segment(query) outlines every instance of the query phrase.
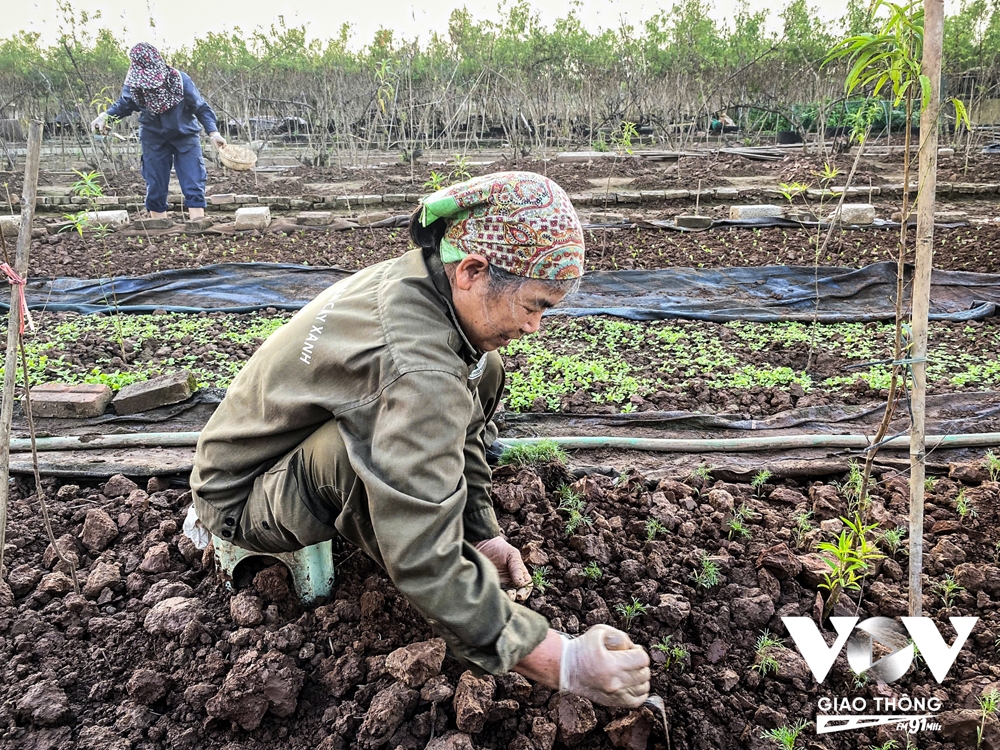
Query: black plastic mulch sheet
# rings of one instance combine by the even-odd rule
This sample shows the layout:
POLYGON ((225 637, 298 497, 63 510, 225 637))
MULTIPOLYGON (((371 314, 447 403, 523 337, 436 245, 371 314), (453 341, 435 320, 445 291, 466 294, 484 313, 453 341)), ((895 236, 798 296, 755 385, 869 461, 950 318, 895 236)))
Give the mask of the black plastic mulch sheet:
MULTIPOLYGON (((649 271, 596 272, 585 275, 579 290, 550 313, 578 316, 604 314, 635 320, 688 319, 722 322, 737 320, 763 322, 784 321, 861 322, 894 319, 896 263, 882 262, 860 269, 831 267, 787 266, 711 269, 678 268, 649 271)), ((297 311, 327 287, 352 273, 343 269, 282 264, 216 264, 197 269, 170 270, 144 276, 94 280, 67 278, 28 281, 26 295, 30 309, 90 313, 139 313, 160 310, 180 312, 218 311, 243 313, 266 308, 297 311)), ((932 277, 931 319, 961 321, 993 317, 1000 302, 1000 275, 937 270, 932 277)), ((4 291, 4 307, 9 299, 9 291, 4 291)))

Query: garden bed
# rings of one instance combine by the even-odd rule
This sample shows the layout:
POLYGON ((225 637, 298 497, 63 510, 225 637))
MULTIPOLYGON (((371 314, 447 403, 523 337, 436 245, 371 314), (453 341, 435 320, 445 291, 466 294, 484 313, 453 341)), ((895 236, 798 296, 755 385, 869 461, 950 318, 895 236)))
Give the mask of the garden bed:
MULTIPOLYGON (((354 550, 338 555, 336 595, 319 607, 301 607, 279 568, 265 568, 233 599, 212 572, 212 561, 177 532, 190 496, 153 479, 144 490, 119 477, 96 487, 43 480, 61 550, 78 561, 81 597, 48 547, 35 499, 23 481, 14 482, 7 561, 12 591, 0 587, 0 742, 23 749, 214 748, 425 748, 463 748, 545 750, 552 747, 712 749, 778 747, 761 733, 815 718, 817 699, 825 695, 938 697, 944 730, 910 737, 923 749, 970 747, 975 744, 976 696, 1000 678, 996 653, 998 487, 979 465, 928 483, 925 610, 947 634, 950 615, 981 618, 943 685, 937 685, 921 661, 891 687, 855 680, 842 655, 821 688, 783 630, 781 616, 812 616, 822 576, 814 545, 835 535, 851 502, 851 482, 772 480, 736 485, 713 481, 705 471, 650 483, 635 473, 572 479, 557 465, 538 470, 498 469, 495 490, 500 526, 523 553, 539 584, 528 604, 571 635, 602 621, 625 629, 653 655, 652 687, 666 702, 670 742, 651 713, 603 710, 579 699, 560 698, 515 676, 478 680, 449 659, 442 664, 436 642, 415 648, 419 668, 401 668, 394 650, 432 638, 432 633, 373 564, 354 550), (947 575, 961 586, 941 602, 947 575)), ((884 535, 906 523, 906 480, 887 471, 874 488, 870 510, 882 554, 862 591, 842 598, 839 612, 868 616, 905 614, 906 540, 884 535)), ((813 748, 857 748, 906 738, 891 727, 815 737, 810 725, 799 740, 813 748)), ((985 748, 1000 744, 996 720, 988 721, 985 748)))

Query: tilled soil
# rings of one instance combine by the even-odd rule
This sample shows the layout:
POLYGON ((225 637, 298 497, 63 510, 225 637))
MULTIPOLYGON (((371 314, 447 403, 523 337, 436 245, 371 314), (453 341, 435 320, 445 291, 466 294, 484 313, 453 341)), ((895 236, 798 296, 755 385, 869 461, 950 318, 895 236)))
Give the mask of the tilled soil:
MULTIPOLYGON (((102 239, 70 233, 53 234, 31 243, 29 275, 36 277, 68 277, 87 278, 140 275, 173 268, 194 268, 221 262, 273 262, 336 266, 354 271, 399 255, 412 247, 406 228, 365 228, 341 231, 248 232, 237 235, 166 235, 145 237, 109 235, 102 239)), ((642 229, 604 229, 587 231, 587 270, 656 269, 674 267, 706 268, 775 265, 808 265, 860 267, 876 262, 897 259, 898 230, 880 229, 836 231, 824 252, 817 254, 815 246, 826 238, 815 230, 775 228, 752 229, 731 227, 696 233, 642 229)), ((1000 273, 1000 223, 935 229, 935 269, 1000 273)), ((909 240, 912 258, 913 235, 909 240)))
MULTIPOLYGON (((834 483, 784 481, 753 487, 688 477, 648 482, 638 475, 584 477, 571 485, 582 501, 582 522, 568 535, 563 484, 573 481, 560 466, 496 471, 494 495, 501 527, 541 582, 528 604, 569 635, 601 622, 626 628, 635 641, 652 651, 652 689, 666 700, 670 739, 648 711, 607 710, 514 677, 477 678, 457 664, 379 570, 356 550, 338 554, 336 591, 330 601, 303 607, 292 594, 283 568, 263 566, 234 597, 215 577, 211 551, 203 553, 178 532, 190 495, 153 479, 144 490, 121 476, 94 487, 43 480, 61 555, 76 563, 81 595, 47 541, 32 484, 13 482, 7 556, 10 585, 0 584, 0 745, 13 749, 236 748, 486 748, 532 750, 559 748, 768 748, 761 732, 815 716, 817 698, 827 695, 872 698, 905 695, 943 700, 942 732, 924 732, 915 738, 924 749, 974 746, 977 697, 1000 678, 994 647, 1000 574, 995 558, 1000 485, 987 479, 981 465, 968 465, 933 483, 926 507, 924 612, 947 631, 947 616, 981 618, 942 686, 919 660, 902 679, 888 686, 853 679, 842 654, 820 687, 784 632, 781 616, 812 616, 825 565, 814 555, 815 544, 838 533, 848 504, 834 483), (948 574, 961 586, 946 609, 934 589, 948 574), (692 577, 706 558, 717 566, 719 580, 699 585, 692 577), (754 643, 766 628, 785 645, 757 651, 754 643), (794 514, 812 510, 810 529, 795 534, 794 514), (978 515, 956 513, 960 491, 978 515), (736 533, 729 522, 740 507, 746 532, 736 533), (778 672, 762 671, 762 658, 773 657, 778 672)), ((856 591, 842 597, 835 614, 896 616, 906 614, 905 545, 896 553, 881 542, 884 555, 867 578, 860 603, 856 591)), ((886 473, 874 488, 869 515, 884 531, 907 523, 906 481, 886 473)), ((853 748, 905 738, 891 726, 827 736, 816 743, 811 725, 802 734, 813 748, 853 748)), ((1000 728, 993 717, 986 722, 986 747, 998 747, 1000 728)))

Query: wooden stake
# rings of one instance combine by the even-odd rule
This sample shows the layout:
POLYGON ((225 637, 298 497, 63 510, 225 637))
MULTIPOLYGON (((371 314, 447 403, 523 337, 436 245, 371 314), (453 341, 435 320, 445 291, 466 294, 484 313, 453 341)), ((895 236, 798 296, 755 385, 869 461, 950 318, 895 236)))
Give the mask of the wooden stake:
MULTIPOLYGON (((18 289, 11 284, 9 319, 2 406, 0 410, 0 579, 5 575, 3 565, 9 489, 9 469, 10 439, 15 396, 18 348, 22 320, 18 289)), ((26 278, 36 197, 42 135, 42 122, 32 121, 29 128, 26 163, 22 195, 21 220, 14 263, 14 269, 22 278, 26 278)))
POLYGON ((910 488, 909 588, 909 616, 922 617, 922 567, 924 511, 925 445, 926 361, 928 346, 928 320, 931 277, 933 262, 933 240, 940 96, 941 63, 943 30, 943 0, 924 0, 924 33, 922 53, 922 74, 930 80, 930 99, 922 109, 920 125, 919 176, 912 319, 912 344, 909 355, 914 381, 912 400, 913 421, 910 446, 911 467, 910 488))

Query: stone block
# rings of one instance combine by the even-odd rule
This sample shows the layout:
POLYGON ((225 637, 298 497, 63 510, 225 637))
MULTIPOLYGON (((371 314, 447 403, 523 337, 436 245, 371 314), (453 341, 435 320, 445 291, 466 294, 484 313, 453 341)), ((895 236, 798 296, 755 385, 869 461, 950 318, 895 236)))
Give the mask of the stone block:
POLYGON ((696 215, 680 215, 674 218, 676 226, 691 229, 707 229, 711 227, 714 221, 711 217, 696 215))
POLYGON ((403 194, 388 194, 382 196, 384 204, 405 204, 410 202, 407 195, 403 194))
POLYGON ((187 233, 198 233, 203 232, 211 228, 213 224, 212 219, 206 216, 196 219, 191 219, 183 223, 183 230, 187 233))
POLYGON ((298 210, 309 210, 313 208, 313 202, 308 200, 300 199, 296 199, 292 198, 294 199, 290 199, 290 208, 298 210))
POLYGON ((802 209, 795 209, 797 210, 792 210, 785 214, 785 218, 792 221, 803 222, 816 222, 817 218, 815 214, 810 211, 802 209))
POLYGON ((593 224, 618 224, 626 222, 626 215, 618 213, 595 212, 590 214, 589 215, 589 222, 593 224))
POLYGON ((672 200, 687 199, 691 197, 693 193, 689 190, 675 189, 663 191, 665 200, 672 200))
POLYGON ((197 387, 194 375, 185 369, 176 373, 161 376, 142 382, 123 387, 111 403, 119 415, 129 415, 180 402, 190 397, 197 387))
POLYGON ((237 210, 235 216, 235 228, 238 231, 253 230, 261 230, 267 228, 271 221, 271 216, 269 207, 265 206, 259 207, 245 207, 237 210))
POLYGON ((95 205, 99 207, 110 206, 115 206, 119 205, 119 198, 116 196, 99 196, 95 198, 95 205))
POLYGON ((382 195, 349 195, 347 196, 338 196, 336 199, 336 206, 344 208, 350 208, 360 206, 374 205, 382 203, 382 195))
POLYGON ((937 223, 948 224, 967 223, 969 220, 969 213, 962 211, 939 211, 934 213, 934 222, 937 223))
POLYGON ((281 197, 269 197, 260 199, 260 203, 271 208, 280 209, 291 209, 291 203, 289 198, 281 197))
MULTIPOLYGON (((873 223, 876 217, 875 207, 871 204, 844 204, 841 208, 839 223, 846 225, 869 225, 873 223)), ((830 214, 830 219, 834 218, 835 211, 830 214)))
POLYGON ((735 205, 730 207, 729 214, 729 218, 733 220, 740 220, 762 218, 773 218, 782 217, 784 209, 780 206, 768 204, 762 204, 760 205, 735 205))
MULTIPOLYGON (((809 199, 816 200, 825 200, 840 196, 839 193, 832 189, 809 189, 806 191, 806 195, 809 199)), ((848 192, 848 195, 854 195, 854 193, 848 192)), ((856 189, 852 188, 848 191, 856 189)))
POLYGON ((978 184, 975 189, 976 194, 992 194, 1000 191, 1000 185, 996 184, 978 184))
POLYGON ((68 385, 57 383, 47 383, 30 388, 32 415, 41 418, 91 418, 103 415, 112 398, 112 391, 108 386, 99 384, 68 385))
POLYGON ((938 158, 953 157, 955 153, 953 148, 943 147, 938 149, 938 158))
POLYGON ((955 191, 960 194, 976 194, 978 185, 971 183, 957 183, 953 186, 955 191))
POLYGON ((21 216, 19 215, 6 215, 0 216, 0 232, 6 237, 16 237, 19 232, 21 220, 21 216))
POLYGON ((334 216, 331 211, 308 211, 299 213, 296 219, 296 224, 307 226, 323 226, 331 224, 334 216))
POLYGON ((246 205, 257 205, 260 201, 259 196, 255 195, 241 195, 237 194, 234 199, 237 204, 246 205))
POLYGON ((374 212, 366 212, 359 215, 357 220, 360 225, 369 225, 392 218, 393 214, 386 211, 376 211, 374 212))
POLYGON ((169 194, 167 200, 169 205, 179 206, 183 205, 183 196, 179 194, 169 194))
POLYGON ((129 223, 129 213, 125 210, 109 210, 105 211, 88 212, 87 216, 90 226, 102 225, 117 228, 129 223))
POLYGON ((208 202, 213 205, 234 204, 236 200, 236 194, 228 193, 226 194, 222 194, 212 195, 208 197, 208 202))
POLYGON ((618 203, 637 203, 641 202, 642 198, 641 192, 635 191, 619 191, 617 194, 616 199, 618 203))
MULTIPOLYGON (((740 196, 740 192, 738 188, 732 187, 720 187, 713 190, 712 192, 717 200, 737 200, 740 196)), ((703 191, 702 197, 710 197, 710 192, 708 191, 703 191)))
POLYGON ((138 230, 143 231, 168 229, 174 226, 174 220, 169 218, 147 218, 137 220, 132 223, 132 228, 138 230))
MULTIPOLYGON (((421 201, 422 196, 417 194, 406 194, 406 203, 416 204, 421 201)), ((572 203, 572 197, 571 200, 572 203)))

